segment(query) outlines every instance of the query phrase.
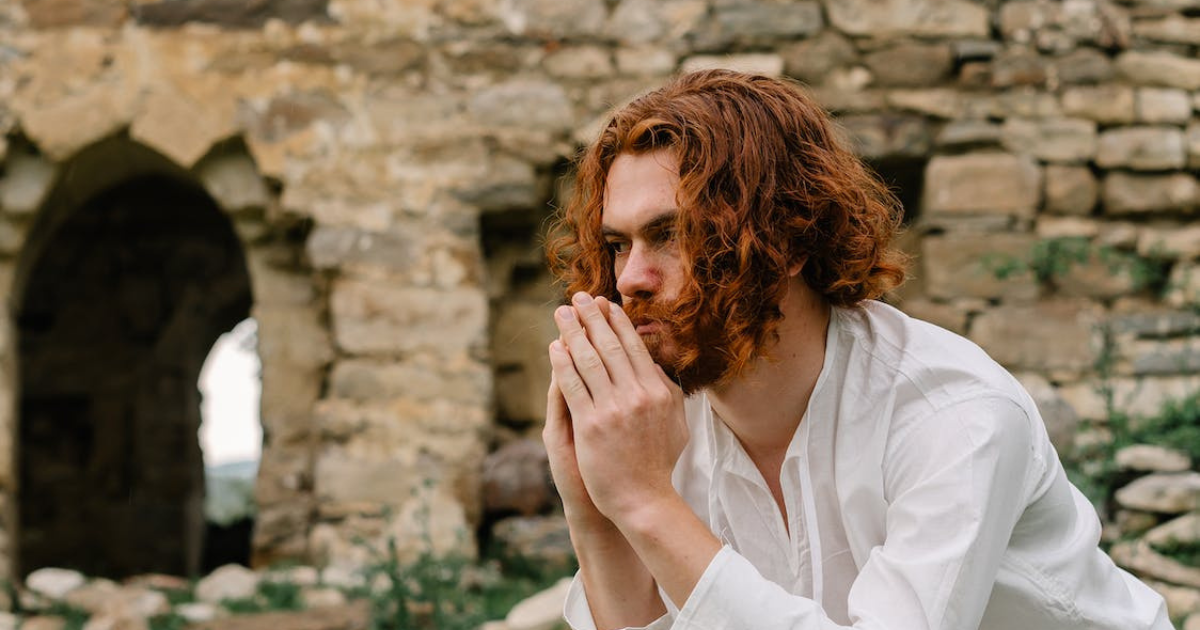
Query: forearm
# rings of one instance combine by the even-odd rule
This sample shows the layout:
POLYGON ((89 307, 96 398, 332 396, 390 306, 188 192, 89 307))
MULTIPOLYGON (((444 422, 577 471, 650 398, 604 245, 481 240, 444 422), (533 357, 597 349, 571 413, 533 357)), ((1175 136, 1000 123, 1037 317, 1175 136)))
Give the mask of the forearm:
POLYGON ((657 590, 654 578, 621 532, 608 519, 598 522, 569 521, 572 541, 580 564, 580 573, 593 619, 598 630, 645 626, 661 616, 666 612, 657 590))
POLYGON ((677 607, 682 608, 712 560, 723 546, 708 528, 691 510, 681 497, 676 495, 668 499, 643 506, 636 511, 621 517, 618 524, 621 532, 640 560, 677 607))

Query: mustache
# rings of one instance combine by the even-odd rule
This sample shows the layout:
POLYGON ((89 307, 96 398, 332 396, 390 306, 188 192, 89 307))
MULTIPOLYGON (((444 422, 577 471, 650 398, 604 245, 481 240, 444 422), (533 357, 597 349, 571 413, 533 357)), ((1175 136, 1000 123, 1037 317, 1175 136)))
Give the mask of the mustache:
POLYGON ((676 322, 679 318, 676 309, 673 305, 661 302, 649 300, 626 300, 622 305, 623 310, 635 325, 650 322, 661 322, 669 325, 676 322))

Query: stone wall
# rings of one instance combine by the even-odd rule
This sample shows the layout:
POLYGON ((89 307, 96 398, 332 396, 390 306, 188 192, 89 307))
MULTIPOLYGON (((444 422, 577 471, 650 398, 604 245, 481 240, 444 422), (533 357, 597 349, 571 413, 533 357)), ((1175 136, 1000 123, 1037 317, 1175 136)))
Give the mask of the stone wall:
MULTIPOLYGON (((360 563, 371 551, 354 540, 418 540, 430 529, 439 548, 468 547, 480 513, 480 462, 491 447, 538 432, 547 377, 544 355, 556 295, 542 271, 539 234, 562 183, 565 164, 612 106, 682 70, 722 65, 798 78, 836 115, 859 153, 901 191, 911 223, 905 244, 917 257, 913 280, 893 299, 908 311, 973 338, 1022 378, 1039 400, 1061 452, 1069 455, 1078 440, 1101 440, 1109 406, 1101 385, 1112 386, 1116 404, 1140 414, 1196 389, 1200 230, 1190 219, 1198 209, 1200 157, 1200 3, 1196 0, 1086 0, 1002 2, 988 0, 277 0, 249 3, 202 0, 0 0, 0 273, 13 317, 29 302, 31 271, 58 246, 56 227, 102 192, 138 176, 165 174, 179 187, 201 187, 230 223, 245 252, 263 363, 264 458, 258 492, 257 562, 294 557, 329 563, 360 563)), ((0 493, 7 516, 1 553, 12 562, 22 521, 14 455, 22 450, 16 372, 23 341, 12 322, 0 347, 0 493)))

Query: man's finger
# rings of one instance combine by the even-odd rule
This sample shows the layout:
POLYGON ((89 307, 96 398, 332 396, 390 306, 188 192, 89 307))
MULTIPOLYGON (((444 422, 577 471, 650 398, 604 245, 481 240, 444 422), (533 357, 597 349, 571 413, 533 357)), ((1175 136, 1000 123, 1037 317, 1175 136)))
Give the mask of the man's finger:
POLYGON ((611 305, 610 318, 613 330, 623 346, 629 359, 631 366, 639 380, 657 378, 657 374, 660 370, 654 361, 644 341, 638 333, 629 317, 619 305, 611 305))
POLYGON ((550 344, 549 355, 553 373, 552 377, 556 383, 569 412, 574 417, 582 417, 591 411, 594 405, 593 398, 589 389, 580 376, 572 356, 568 354, 564 345, 561 340, 556 340, 550 344))
MULTIPOLYGON (((612 394, 612 381, 605 363, 589 338, 587 332, 578 318, 575 308, 563 305, 555 311, 555 322, 559 329, 562 342, 569 351, 566 355, 574 364, 573 371, 584 385, 592 398, 604 398, 612 394)), ((570 405, 570 394, 567 390, 569 384, 564 375, 559 372, 559 383, 570 405)))
POLYGON ((572 301, 586 331, 591 344, 604 364, 612 383, 618 387, 636 377, 623 343, 614 332, 610 322, 600 305, 608 305, 611 312, 611 303, 602 297, 595 299, 583 292, 575 294, 572 301))

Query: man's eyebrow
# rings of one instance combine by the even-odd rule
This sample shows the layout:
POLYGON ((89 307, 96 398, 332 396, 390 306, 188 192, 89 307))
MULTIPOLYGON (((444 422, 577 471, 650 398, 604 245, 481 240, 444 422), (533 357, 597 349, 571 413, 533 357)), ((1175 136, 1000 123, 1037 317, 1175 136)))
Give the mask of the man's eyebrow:
MULTIPOLYGON (((663 210, 659 213, 638 227, 636 231, 644 235, 654 233, 668 227, 675 222, 678 214, 678 209, 674 208, 669 208, 663 210)), ((603 237, 628 237, 626 233, 606 225, 601 225, 601 231, 603 237)))

